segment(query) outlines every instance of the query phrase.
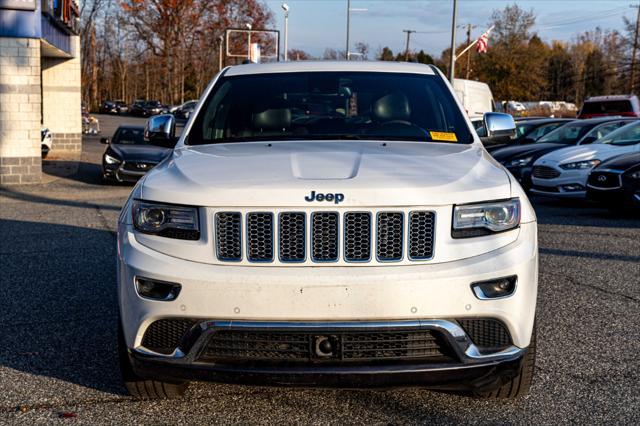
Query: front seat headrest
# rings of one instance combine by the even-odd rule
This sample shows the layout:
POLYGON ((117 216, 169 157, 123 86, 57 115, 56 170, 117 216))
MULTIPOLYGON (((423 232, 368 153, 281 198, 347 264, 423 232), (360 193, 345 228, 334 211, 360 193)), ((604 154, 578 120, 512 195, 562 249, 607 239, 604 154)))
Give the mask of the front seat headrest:
POLYGON ((261 131, 281 131, 284 129, 288 129, 291 125, 291 112, 289 108, 279 108, 277 109, 268 109, 258 113, 254 113, 252 119, 254 129, 261 131))
POLYGON ((408 99, 402 92, 395 92, 382 97, 372 105, 372 114, 374 121, 385 122, 397 120, 408 121, 410 120, 411 110, 408 99))

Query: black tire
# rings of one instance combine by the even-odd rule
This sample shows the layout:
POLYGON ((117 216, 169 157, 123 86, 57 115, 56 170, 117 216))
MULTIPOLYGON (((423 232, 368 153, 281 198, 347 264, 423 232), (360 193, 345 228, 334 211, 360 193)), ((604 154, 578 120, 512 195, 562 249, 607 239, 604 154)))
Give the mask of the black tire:
POLYGON ((530 343, 520 368, 519 374, 493 391, 484 392, 476 394, 477 397, 488 399, 511 399, 521 397, 528 394, 532 384, 535 369, 536 347, 536 326, 535 323, 530 343))
POLYGON ((134 397, 138 399, 170 399, 179 398, 183 396, 189 386, 189 382, 177 383, 171 383, 154 380, 146 379, 139 376, 133 371, 125 341, 120 320, 118 320, 118 350, 119 362, 122 378, 127 391, 134 397))

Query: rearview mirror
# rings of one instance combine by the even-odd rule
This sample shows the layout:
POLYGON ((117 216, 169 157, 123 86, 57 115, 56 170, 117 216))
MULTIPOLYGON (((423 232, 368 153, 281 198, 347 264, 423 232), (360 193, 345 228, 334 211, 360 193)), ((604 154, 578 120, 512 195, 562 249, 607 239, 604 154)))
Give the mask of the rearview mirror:
POLYGON ((163 114, 161 115, 157 115, 149 118, 146 124, 144 132, 144 137, 150 144, 167 148, 174 148, 176 143, 175 132, 175 117, 170 114, 163 114))
POLYGON ((511 139, 515 138, 516 134, 516 127, 515 122, 512 116, 508 114, 492 112, 488 112, 483 115, 484 125, 486 132, 486 137, 494 142, 499 141, 507 142, 511 139))
POLYGON ((100 139, 100 143, 103 144, 109 144, 109 138, 103 137, 100 139))

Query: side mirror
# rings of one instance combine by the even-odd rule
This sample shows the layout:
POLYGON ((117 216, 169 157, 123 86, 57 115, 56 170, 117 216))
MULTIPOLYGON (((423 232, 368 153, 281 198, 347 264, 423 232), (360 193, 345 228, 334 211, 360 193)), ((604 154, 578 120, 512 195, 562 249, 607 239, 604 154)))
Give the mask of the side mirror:
POLYGON ((157 115, 149 118, 145 126, 144 135, 145 140, 154 145, 167 148, 174 148, 176 143, 175 132, 175 116, 168 114, 163 114, 161 115, 157 115))
POLYGON ((515 122, 512 116, 508 114, 491 112, 488 112, 483 115, 484 125, 486 129, 486 137, 492 141, 502 141, 507 142, 516 137, 516 127, 515 122))
POLYGON ((103 144, 109 144, 109 138, 103 137, 100 139, 100 143, 103 144))

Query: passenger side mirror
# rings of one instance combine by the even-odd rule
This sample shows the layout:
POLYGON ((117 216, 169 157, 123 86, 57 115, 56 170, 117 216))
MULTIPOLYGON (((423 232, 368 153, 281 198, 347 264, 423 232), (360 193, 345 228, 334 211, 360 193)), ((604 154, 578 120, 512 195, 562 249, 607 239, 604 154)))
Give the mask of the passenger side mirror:
POLYGON ((176 143, 175 132, 175 117, 170 114, 164 114, 162 115, 157 115, 149 118, 146 124, 144 132, 144 137, 150 144, 166 148, 174 148, 176 143))
POLYGON ((100 139, 100 143, 103 144, 109 144, 109 138, 103 137, 100 139))
POLYGON ((486 129, 486 137, 493 142, 508 142, 516 136, 516 126, 512 116, 508 114, 491 112, 488 112, 483 115, 484 125, 486 129))

